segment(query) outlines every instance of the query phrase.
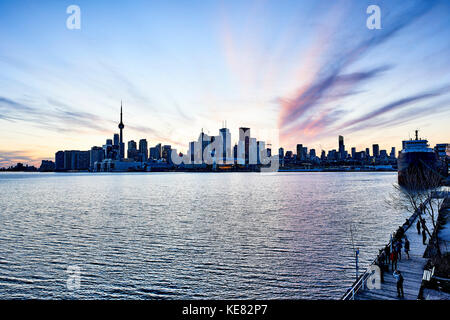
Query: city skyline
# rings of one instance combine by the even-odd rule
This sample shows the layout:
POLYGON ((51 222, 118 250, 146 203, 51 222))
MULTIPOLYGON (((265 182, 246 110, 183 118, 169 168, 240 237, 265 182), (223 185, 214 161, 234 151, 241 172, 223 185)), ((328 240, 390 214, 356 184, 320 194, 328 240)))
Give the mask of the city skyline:
MULTIPOLYGON (((269 165, 269 171, 273 172, 278 170, 280 166, 305 166, 353 165, 368 166, 381 165, 378 169, 393 169, 392 165, 397 161, 396 147, 391 147, 391 151, 380 148, 379 144, 374 144, 360 151, 351 146, 350 151, 346 148, 343 136, 338 135, 338 148, 329 150, 316 150, 300 143, 296 145, 296 152, 284 148, 280 145, 274 146, 270 143, 252 136, 250 127, 239 127, 239 139, 233 146, 231 133, 224 121, 216 136, 207 134, 202 129, 197 140, 190 141, 187 152, 179 152, 170 145, 159 143, 153 147, 149 146, 148 142, 145 138, 139 139, 139 143, 131 139, 125 144, 123 131, 125 127, 123 119, 123 108, 121 100, 119 129, 121 133, 113 133, 113 138, 106 138, 104 146, 93 146, 88 150, 58 150, 55 154, 54 161, 43 160, 39 171, 84 171, 88 170, 92 172, 107 171, 142 171, 163 170, 243 170, 266 170, 269 165), (127 146, 125 157, 125 145, 127 146)), ((441 152, 445 153, 448 148, 448 144, 434 147, 435 152, 441 157, 441 152)), ((417 130, 415 140, 419 139, 417 130)), ((23 165, 19 163, 17 167, 23 165)))
POLYGON ((450 72, 447 13, 450 3, 443 1, 413 2, 396 7, 385 1, 375 1, 381 8, 382 30, 366 29, 368 1, 316 2, 239 2, 215 3, 193 2, 113 4, 99 8, 99 4, 79 1, 82 19, 81 30, 68 30, 65 24, 67 3, 58 4, 47 2, 25 6, 23 2, 0 3, 1 20, 0 66, 3 71, 0 81, 0 119, 2 138, 0 145, 0 168, 19 162, 38 165, 42 159, 53 159, 55 151, 63 149, 88 150, 93 145, 99 145, 117 124, 118 101, 124 100, 124 115, 127 124, 125 141, 147 139, 149 145, 168 144, 185 154, 190 140, 195 140, 201 128, 215 134, 221 128, 220 123, 226 119, 230 132, 237 132, 239 127, 251 127, 252 135, 268 142, 258 131, 279 130, 281 147, 294 152, 298 143, 319 150, 338 149, 336 136, 346 136, 346 146, 362 150, 376 143, 383 149, 401 150, 401 142, 419 128, 432 145, 450 141, 450 132, 446 126, 450 113, 450 72), (410 49, 420 43, 420 51, 410 49))

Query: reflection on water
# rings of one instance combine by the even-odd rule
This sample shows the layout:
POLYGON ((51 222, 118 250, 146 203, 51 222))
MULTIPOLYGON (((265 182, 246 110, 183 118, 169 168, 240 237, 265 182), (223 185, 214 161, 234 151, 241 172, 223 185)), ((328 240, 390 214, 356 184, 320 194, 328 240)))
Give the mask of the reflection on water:
POLYGON ((402 224, 407 215, 387 209, 384 200, 396 179, 395 173, 281 173, 274 175, 263 175, 256 173, 184 173, 70 174, 2 173, 0 177, 0 292, 1 298, 126 298, 149 299, 213 298, 232 299, 339 298, 354 280, 354 262, 349 228, 353 222, 355 243, 360 249, 361 265, 366 266, 397 226, 402 224), (67 290, 68 266, 80 266, 81 280, 79 289, 67 290))

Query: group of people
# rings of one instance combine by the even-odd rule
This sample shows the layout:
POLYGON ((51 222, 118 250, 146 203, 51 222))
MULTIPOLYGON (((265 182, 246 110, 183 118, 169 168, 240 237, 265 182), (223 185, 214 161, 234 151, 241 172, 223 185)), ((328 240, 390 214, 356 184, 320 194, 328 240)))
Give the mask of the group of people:
MULTIPOLYGON (((405 233, 405 225, 409 225, 409 220, 407 220, 404 226, 398 228, 398 230, 394 233, 390 244, 386 245, 384 249, 380 249, 378 257, 377 264, 380 268, 381 272, 381 280, 383 283, 383 272, 389 272, 390 265, 393 271, 393 275, 396 280, 398 297, 404 297, 403 286, 404 278, 397 266, 397 262, 402 260, 402 249, 403 247, 407 259, 410 259, 410 243, 405 233)), ((418 234, 422 234, 423 244, 426 245, 427 235, 427 231, 428 231, 425 220, 419 216, 416 226, 418 234)))
POLYGON ((422 234, 423 245, 426 245, 427 235, 427 230, 428 230, 424 219, 419 216, 418 219, 416 226, 417 230, 419 235, 422 234))

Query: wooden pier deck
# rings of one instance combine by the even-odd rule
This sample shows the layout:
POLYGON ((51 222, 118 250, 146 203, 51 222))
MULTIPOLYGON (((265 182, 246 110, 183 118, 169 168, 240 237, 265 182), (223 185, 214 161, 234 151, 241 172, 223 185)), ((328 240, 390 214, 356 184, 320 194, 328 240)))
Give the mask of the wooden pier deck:
MULTIPOLYGON (((404 278, 403 288, 404 292, 404 298, 397 298, 397 292, 396 281, 392 274, 393 271, 390 265, 389 272, 384 272, 383 275, 384 281, 381 285, 381 289, 370 289, 364 286, 355 293, 354 300, 416 300, 418 296, 422 280, 424 267, 427 261, 428 260, 422 257, 427 246, 422 244, 422 235, 417 233, 416 224, 418 217, 412 223, 412 225, 406 230, 405 234, 410 242, 410 259, 407 259, 406 254, 403 247, 401 261, 398 261, 397 269, 400 270, 404 278)), ((432 224, 429 218, 424 215, 427 226, 432 233, 432 224)))

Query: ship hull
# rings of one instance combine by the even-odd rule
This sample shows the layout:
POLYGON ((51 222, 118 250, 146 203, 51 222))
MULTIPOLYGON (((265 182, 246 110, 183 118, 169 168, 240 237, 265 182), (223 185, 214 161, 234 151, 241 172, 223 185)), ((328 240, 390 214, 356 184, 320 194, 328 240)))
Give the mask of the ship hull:
POLYGON ((437 173, 441 171, 437 155, 433 152, 402 152, 399 156, 397 161, 398 167, 398 181, 399 185, 406 185, 410 181, 423 181, 431 172, 437 173), (411 177, 412 174, 415 177, 411 177))

